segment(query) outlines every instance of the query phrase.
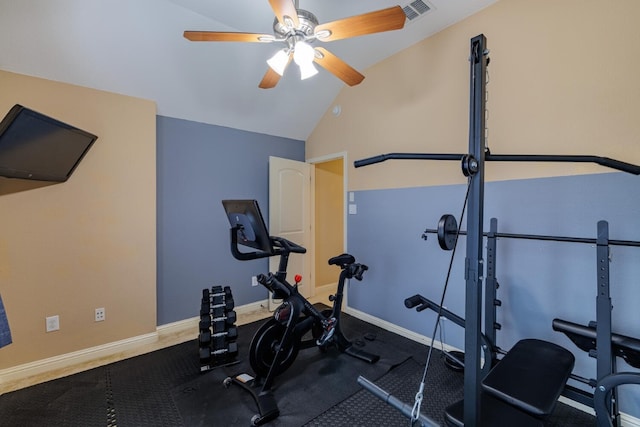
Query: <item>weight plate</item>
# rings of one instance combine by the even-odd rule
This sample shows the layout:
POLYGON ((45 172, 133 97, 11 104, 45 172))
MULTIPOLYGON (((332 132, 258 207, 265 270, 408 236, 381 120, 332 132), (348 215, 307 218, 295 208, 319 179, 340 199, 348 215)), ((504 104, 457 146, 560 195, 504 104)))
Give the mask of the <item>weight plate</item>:
POLYGON ((452 215, 448 214, 444 214, 441 218, 438 223, 437 232, 438 240, 440 247, 444 250, 450 250, 454 249, 458 227, 456 218, 452 215))

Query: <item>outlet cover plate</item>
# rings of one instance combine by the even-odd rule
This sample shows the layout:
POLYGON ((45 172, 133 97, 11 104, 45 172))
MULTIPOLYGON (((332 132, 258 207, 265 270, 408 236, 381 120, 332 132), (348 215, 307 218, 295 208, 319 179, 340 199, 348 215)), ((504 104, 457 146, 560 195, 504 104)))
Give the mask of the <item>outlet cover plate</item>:
POLYGON ((56 331, 60 329, 59 316, 57 315, 53 315, 55 316, 46 317, 46 332, 51 332, 56 331))

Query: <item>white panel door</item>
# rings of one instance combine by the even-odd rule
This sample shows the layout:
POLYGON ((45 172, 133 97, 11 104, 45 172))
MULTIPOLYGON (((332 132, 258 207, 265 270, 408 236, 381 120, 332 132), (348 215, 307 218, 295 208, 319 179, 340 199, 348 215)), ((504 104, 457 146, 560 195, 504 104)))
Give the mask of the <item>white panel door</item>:
MULTIPOLYGON (((314 288, 312 266, 313 254, 312 213, 313 165, 307 163, 275 157, 269 157, 269 229, 271 235, 286 238, 306 248, 307 254, 290 254, 287 272, 287 280, 293 285, 295 275, 300 274, 303 278, 299 288, 302 295, 306 297, 311 296, 314 288)), ((270 271, 277 271, 279 257, 271 257, 270 262, 270 271)))

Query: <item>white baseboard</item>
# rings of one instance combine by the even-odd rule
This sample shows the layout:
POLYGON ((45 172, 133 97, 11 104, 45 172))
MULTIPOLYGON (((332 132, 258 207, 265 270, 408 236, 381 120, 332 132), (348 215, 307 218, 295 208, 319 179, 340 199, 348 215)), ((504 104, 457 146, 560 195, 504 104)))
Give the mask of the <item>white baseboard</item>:
MULTIPOLYGON (((31 362, 0 370, 0 394, 15 390, 92 368, 98 366, 93 361, 106 359, 117 354, 127 353, 137 348, 153 345, 158 339, 158 334, 154 332, 69 353, 31 362)), ((111 363, 112 359, 106 363, 111 363)))
MULTIPOLYGON (((352 316, 371 324, 417 342, 427 345, 431 345, 431 338, 417 333, 384 320, 355 309, 346 306, 343 311, 352 316)), ((595 411, 590 407, 561 396, 559 401, 577 409, 595 416, 595 411)), ((640 419, 624 413, 620 413, 621 425, 624 427, 640 427, 640 419)), ((441 343, 436 339, 434 342, 434 348, 444 348, 445 351, 461 351, 460 349, 441 343)))
POLYGON ((640 427, 640 419, 621 412, 620 416, 621 424, 624 427, 640 427))
MULTIPOLYGON (((431 345, 431 338, 399 326, 392 323, 355 309, 346 306, 343 311, 348 314, 359 319, 404 337, 428 346, 431 345)), ((442 343, 438 340, 434 340, 434 348, 439 349, 443 349, 446 351, 462 351, 455 347, 442 343)))
MULTIPOLYGON (((199 320, 199 316, 159 326, 154 332, 73 352, 15 366, 0 370, 0 394, 59 378, 156 350, 197 338, 199 320)), ((238 317, 236 324, 240 325, 268 316, 266 311, 267 299, 234 308, 238 317)))

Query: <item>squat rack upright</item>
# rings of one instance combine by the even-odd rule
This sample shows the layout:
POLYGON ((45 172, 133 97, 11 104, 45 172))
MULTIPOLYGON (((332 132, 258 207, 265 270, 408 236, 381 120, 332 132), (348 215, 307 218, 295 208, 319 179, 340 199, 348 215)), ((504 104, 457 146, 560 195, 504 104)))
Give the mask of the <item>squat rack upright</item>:
POLYGON ((484 265, 483 259, 484 183, 485 161, 536 162, 582 162, 593 163, 640 176, 640 166, 605 157, 582 155, 493 155, 486 149, 485 133, 486 85, 487 68, 489 61, 486 37, 482 34, 471 39, 469 60, 470 66, 469 154, 389 153, 355 161, 353 165, 357 168, 389 160, 446 160, 461 161, 463 174, 469 179, 469 192, 467 208, 467 238, 465 268, 465 316, 466 322, 465 335, 464 410, 464 425, 473 426, 480 419, 481 359, 482 280, 484 265))

